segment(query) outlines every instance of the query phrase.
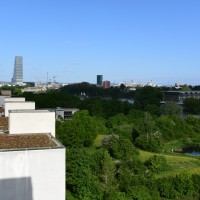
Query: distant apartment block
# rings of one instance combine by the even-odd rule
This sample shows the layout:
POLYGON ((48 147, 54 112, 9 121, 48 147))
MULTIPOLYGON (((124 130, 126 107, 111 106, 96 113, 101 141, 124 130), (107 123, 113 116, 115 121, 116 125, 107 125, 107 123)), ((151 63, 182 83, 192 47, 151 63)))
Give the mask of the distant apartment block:
POLYGON ((9 115, 9 111, 14 110, 24 110, 26 109, 31 110, 35 109, 35 102, 23 101, 25 102, 21 101, 16 102, 18 101, 8 101, 10 102, 5 102, 4 106, 5 112, 5 117, 8 117, 9 115))
POLYGON ((0 134, 0 180, 0 199, 3 200, 66 200, 65 191, 66 190, 65 183, 65 147, 49 134, 19 134, 15 135, 9 134, 0 134))
POLYGON ((165 91, 164 94, 164 101, 171 101, 176 102, 180 104, 183 104, 184 100, 188 98, 191 98, 200 99, 200 91, 165 91))
POLYGON ((43 110, 10 110, 9 113, 9 133, 12 134, 22 134, 41 133, 51 133, 55 138, 55 111, 43 110))
POLYGON ((56 119, 60 116, 61 117, 65 120, 69 119, 78 111, 80 110, 76 108, 61 108, 59 107, 55 109, 56 115, 56 119))
POLYGON ((15 56, 14 70, 13 75, 12 81, 11 81, 13 85, 22 85, 23 83, 23 57, 21 56, 15 56))
POLYGON ((105 89, 110 88, 110 81, 106 80, 104 81, 103 82, 103 88, 105 89))

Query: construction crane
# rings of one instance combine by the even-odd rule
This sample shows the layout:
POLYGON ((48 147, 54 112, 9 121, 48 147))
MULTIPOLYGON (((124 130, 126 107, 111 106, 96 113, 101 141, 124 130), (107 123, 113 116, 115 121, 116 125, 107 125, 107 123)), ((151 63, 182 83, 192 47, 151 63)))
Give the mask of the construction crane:
POLYGON ((58 76, 53 76, 54 82, 55 84, 56 82, 55 78, 58 76))

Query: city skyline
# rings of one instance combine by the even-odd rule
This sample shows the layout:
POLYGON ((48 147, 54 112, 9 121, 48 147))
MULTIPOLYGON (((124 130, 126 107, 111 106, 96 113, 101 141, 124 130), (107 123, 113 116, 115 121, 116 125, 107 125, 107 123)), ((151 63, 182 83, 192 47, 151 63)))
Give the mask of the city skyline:
POLYGON ((9 0, 1 2, 1 7, 0 18, 5 19, 0 22, 1 29, 0 46, 0 81, 11 81, 13 70, 13 58, 17 55, 22 55, 24 59, 24 81, 45 82, 48 71, 49 80, 56 76, 56 81, 61 82, 80 82, 84 81, 92 83, 96 83, 96 74, 104 74, 105 80, 109 80, 113 83, 119 83, 123 81, 130 81, 142 83, 146 83, 151 80, 156 84, 173 84, 177 82, 181 84, 196 85, 200 85, 200 75, 198 75, 198 70, 200 66, 200 61, 199 57, 200 51, 200 29, 198 20, 200 17, 199 9, 200 3, 198 0, 189 1, 185 0, 154 0, 150 1, 146 0, 141 1, 133 0, 88 0, 82 1, 78 0, 70 1, 59 0, 50 2, 46 0, 42 1, 27 2, 24 0, 17 0, 13 2, 9 0))

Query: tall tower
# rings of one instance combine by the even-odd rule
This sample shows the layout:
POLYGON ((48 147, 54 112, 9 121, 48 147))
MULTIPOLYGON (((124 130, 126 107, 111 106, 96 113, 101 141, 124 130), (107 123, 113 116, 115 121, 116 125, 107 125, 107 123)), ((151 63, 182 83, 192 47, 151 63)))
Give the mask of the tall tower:
POLYGON ((14 71, 13 73, 12 84, 17 85, 22 85, 23 83, 23 57, 21 56, 15 56, 14 71))
POLYGON ((102 86, 103 82, 103 75, 97 75, 97 84, 98 86, 102 86))

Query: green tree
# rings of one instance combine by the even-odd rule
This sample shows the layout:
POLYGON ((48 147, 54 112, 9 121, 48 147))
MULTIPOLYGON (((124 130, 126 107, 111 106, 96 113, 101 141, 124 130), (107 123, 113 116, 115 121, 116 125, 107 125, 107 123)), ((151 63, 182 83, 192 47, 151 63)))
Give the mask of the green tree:
POLYGON ((146 187, 142 185, 139 185, 132 187, 130 194, 131 192, 131 196, 133 200, 150 200, 152 199, 150 193, 149 194, 149 189, 146 187))
POLYGON ((140 121, 139 126, 139 132, 144 135, 146 135, 147 138, 154 133, 156 128, 155 126, 155 122, 152 117, 147 111, 146 113, 145 111, 144 116, 140 121))
POLYGON ((192 175, 193 185, 194 186, 196 193, 195 191, 195 196, 199 197, 200 195, 200 183, 199 185, 200 181, 200 175, 198 174, 194 174, 192 175))
POLYGON ((19 88, 15 88, 13 91, 14 96, 15 95, 20 95, 18 96, 22 95, 22 90, 19 88))
POLYGON ((159 152, 162 148, 162 138, 160 133, 155 124, 155 122, 151 115, 149 113, 145 112, 144 116, 139 122, 139 129, 138 127, 139 136, 135 139, 135 143, 134 144, 138 147, 142 149, 154 152, 159 152))
POLYGON ((188 98, 184 100, 184 105, 186 106, 187 110, 188 113, 193 114, 200 114, 200 100, 198 99, 192 98, 188 98))
POLYGON ((156 119, 156 126, 157 126, 159 130, 162 134, 163 139, 169 141, 169 140, 173 140, 174 139, 176 134, 175 129, 175 123, 171 117, 170 116, 162 115, 160 117, 156 119))
POLYGON ((90 167, 91 160, 91 156, 88 154, 82 149, 67 149, 66 156, 66 183, 67 189, 71 191, 75 198, 79 200, 84 200, 93 199, 102 200, 103 198, 103 191, 101 187, 99 182, 98 177, 93 174, 90 167))
POLYGON ((95 119, 90 116, 89 115, 88 111, 83 111, 85 110, 75 113, 71 120, 64 121, 58 128, 57 133, 57 137, 66 147, 67 148, 75 147, 75 148, 79 147, 88 146, 92 144, 97 135, 97 130, 96 123, 95 119))
POLYGON ((124 84, 120 84, 120 87, 119 87, 121 91, 123 91, 127 88, 126 87, 124 84))
POLYGON ((186 84, 182 85, 181 84, 181 89, 179 90, 184 91, 190 91, 192 89, 186 84))
POLYGON ((141 149, 148 151, 154 152, 158 152, 162 151, 163 146, 162 145, 162 140, 159 135, 159 133, 156 137, 156 135, 152 135, 147 138, 145 135, 141 135, 137 138, 136 138, 135 142, 135 146, 141 149))
POLYGON ((151 156, 146 162, 145 160, 145 164, 150 171, 154 173, 155 171, 155 173, 159 173, 165 171, 169 169, 169 166, 165 157, 164 156, 160 156, 154 155, 155 156, 151 156))
POLYGON ((163 95, 161 89, 156 87, 146 86, 145 87, 136 89, 136 93, 134 99, 135 102, 134 105, 135 108, 143 109, 144 110, 147 105, 155 105, 159 106, 160 102, 163 98, 163 95))
POLYGON ((117 184, 116 175, 116 166, 114 161, 110 156, 108 153, 108 151, 104 149, 98 149, 92 156, 93 160, 91 163, 91 167, 92 171, 99 179, 100 185, 104 192, 104 199, 112 199, 115 197, 117 198, 124 195, 120 193, 119 193, 117 184))
POLYGON ((182 117, 183 113, 183 109, 182 106, 181 106, 174 102, 170 101, 168 102, 166 102, 165 106, 164 104, 161 110, 162 114, 166 115, 170 115, 175 116, 182 117))
POLYGON ((191 175, 184 173, 183 173, 176 175, 176 176, 174 180, 174 186, 175 190, 179 193, 180 196, 188 196, 188 197, 193 195, 194 193, 194 188, 193 181, 191 175))
POLYGON ((157 182, 157 187, 160 194, 160 197, 171 199, 175 199, 178 195, 177 191, 175 190, 173 182, 174 182, 174 178, 172 177, 163 177, 165 178, 158 179, 157 182))
POLYGON ((113 135, 110 135, 106 137, 102 142, 103 147, 107 149, 111 156, 116 159, 124 160, 135 159, 133 158, 138 157, 139 153, 138 152, 131 142, 130 140, 126 139, 123 138, 123 139, 117 136, 113 135))
POLYGON ((107 120, 107 127, 110 128, 114 128, 116 127, 124 124, 127 123, 127 117, 122 113, 120 113, 111 117, 107 120))

